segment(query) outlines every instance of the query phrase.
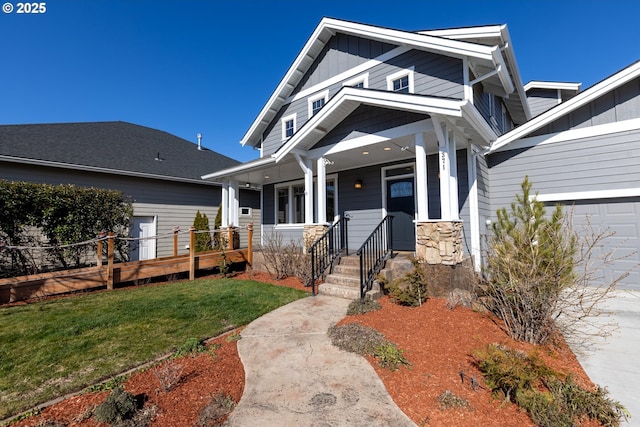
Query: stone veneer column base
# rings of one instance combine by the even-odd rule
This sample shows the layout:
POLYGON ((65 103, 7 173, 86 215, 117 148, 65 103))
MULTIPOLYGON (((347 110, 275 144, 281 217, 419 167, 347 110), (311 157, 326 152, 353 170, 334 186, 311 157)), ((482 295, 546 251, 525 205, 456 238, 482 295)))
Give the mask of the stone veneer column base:
POLYGON ((326 224, 305 224, 303 231, 303 249, 304 253, 307 253, 307 249, 317 240, 325 233, 329 226, 326 224))
POLYGON ((457 265, 463 261, 463 221, 429 221, 429 222, 417 222, 416 255, 418 259, 423 260, 428 264, 457 265))

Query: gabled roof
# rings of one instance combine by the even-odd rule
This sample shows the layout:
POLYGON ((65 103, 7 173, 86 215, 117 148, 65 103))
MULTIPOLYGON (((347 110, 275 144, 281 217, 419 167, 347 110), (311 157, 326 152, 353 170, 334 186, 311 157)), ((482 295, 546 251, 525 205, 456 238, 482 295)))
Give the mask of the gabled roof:
POLYGON ((503 147, 512 142, 523 138, 561 117, 566 115, 578 109, 605 94, 640 76, 640 60, 585 90, 581 93, 541 114, 533 119, 503 135, 496 140, 490 148, 489 153, 493 152, 503 147))
POLYGON ((522 82, 511 38, 506 24, 498 25, 477 26, 423 31, 419 33, 492 46, 499 46, 501 49, 506 60, 507 68, 514 82, 515 92, 503 100, 512 117, 516 123, 523 123, 532 117, 526 98, 525 90, 522 86, 522 82))
POLYGON ((84 123, 10 125, 0 125, 0 161, 5 161, 132 176, 206 184, 212 184, 202 180, 200 176, 210 171, 228 168, 240 164, 236 160, 206 149, 198 150, 197 145, 163 131, 124 122, 90 122, 84 123))
POLYGON ((340 33, 362 37, 400 46, 405 46, 417 49, 439 53, 460 58, 465 57, 472 58, 479 70, 496 70, 501 85, 506 93, 511 93, 515 88, 508 71, 508 67, 498 46, 490 46, 424 34, 391 29, 329 18, 323 18, 310 37, 277 87, 241 141, 242 146, 246 144, 257 145, 260 141, 261 135, 302 79, 324 47, 336 33, 340 33))

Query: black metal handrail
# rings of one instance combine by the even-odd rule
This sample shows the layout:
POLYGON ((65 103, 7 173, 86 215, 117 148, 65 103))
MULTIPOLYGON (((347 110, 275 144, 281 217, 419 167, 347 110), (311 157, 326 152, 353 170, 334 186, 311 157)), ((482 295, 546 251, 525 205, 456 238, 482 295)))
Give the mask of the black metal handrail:
POLYGON ((393 216, 388 214, 379 224, 361 246, 356 253, 360 259, 360 292, 361 298, 364 298, 367 292, 371 290, 376 276, 382 268, 386 259, 393 254, 391 247, 392 235, 392 229, 391 225, 393 216))
POLYGON ((322 236, 311 245, 308 250, 311 257, 311 270, 310 285, 312 289, 312 295, 316 296, 315 285, 316 282, 333 263, 338 256, 344 251, 348 256, 348 250, 347 227, 348 217, 342 217, 331 225, 322 236))

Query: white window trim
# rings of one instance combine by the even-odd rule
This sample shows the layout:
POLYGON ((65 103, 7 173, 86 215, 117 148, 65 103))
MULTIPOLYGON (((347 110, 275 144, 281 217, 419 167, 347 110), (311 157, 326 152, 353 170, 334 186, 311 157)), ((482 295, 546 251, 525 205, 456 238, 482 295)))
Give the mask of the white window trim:
POLYGON ((244 217, 248 217, 252 216, 252 208, 248 207, 240 207, 239 210, 239 216, 244 217), (247 213, 243 213, 243 210, 246 210, 247 213))
POLYGON ((358 76, 343 83, 343 86, 352 87, 353 87, 361 82, 363 83, 363 88, 368 88, 369 86, 369 74, 368 72, 366 73, 358 76))
MULTIPOLYGON (((293 208, 293 187, 295 186, 304 185, 304 180, 298 180, 274 185, 274 214, 275 222, 274 227, 280 227, 280 228, 296 226, 303 226, 305 222, 299 223, 294 223, 290 222, 286 223, 277 223, 278 213, 278 190, 285 188, 288 190, 288 214, 289 220, 293 219, 294 215, 293 208)), ((331 174, 326 176, 325 181, 334 180, 334 207, 335 217, 327 220, 334 222, 339 215, 338 198, 338 174, 331 174)), ((315 210, 317 210, 317 192, 314 191, 315 210)), ((314 177, 314 186, 316 185, 317 177, 314 177)), ((317 218, 317 211, 313 213, 317 218)))
POLYGON ((281 119, 281 127, 282 141, 285 141, 291 138, 286 136, 286 122, 292 120, 293 120, 293 131, 295 135, 295 133, 297 129, 297 115, 298 114, 294 113, 293 114, 286 116, 281 119))
POLYGON ((387 90, 393 91, 393 82, 403 77, 408 76, 409 89, 409 93, 415 93, 414 80, 414 65, 406 69, 401 70, 386 77, 387 85, 387 90))
POLYGON ((328 103, 329 94, 329 90, 326 90, 308 98, 308 116, 310 119, 313 115, 313 103, 318 100, 320 99, 324 99, 326 105, 327 101, 328 103))

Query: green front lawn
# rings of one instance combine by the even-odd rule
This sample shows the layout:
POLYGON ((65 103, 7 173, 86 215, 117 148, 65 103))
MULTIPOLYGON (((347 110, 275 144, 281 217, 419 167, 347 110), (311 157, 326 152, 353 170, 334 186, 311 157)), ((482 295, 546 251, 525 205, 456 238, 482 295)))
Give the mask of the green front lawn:
POLYGON ((153 359, 174 349, 192 337, 203 339, 217 335, 229 327, 244 325, 272 310, 309 294, 298 290, 251 281, 228 279, 204 279, 194 281, 89 294, 13 307, 0 308, 0 420, 53 398, 79 389, 153 359))

